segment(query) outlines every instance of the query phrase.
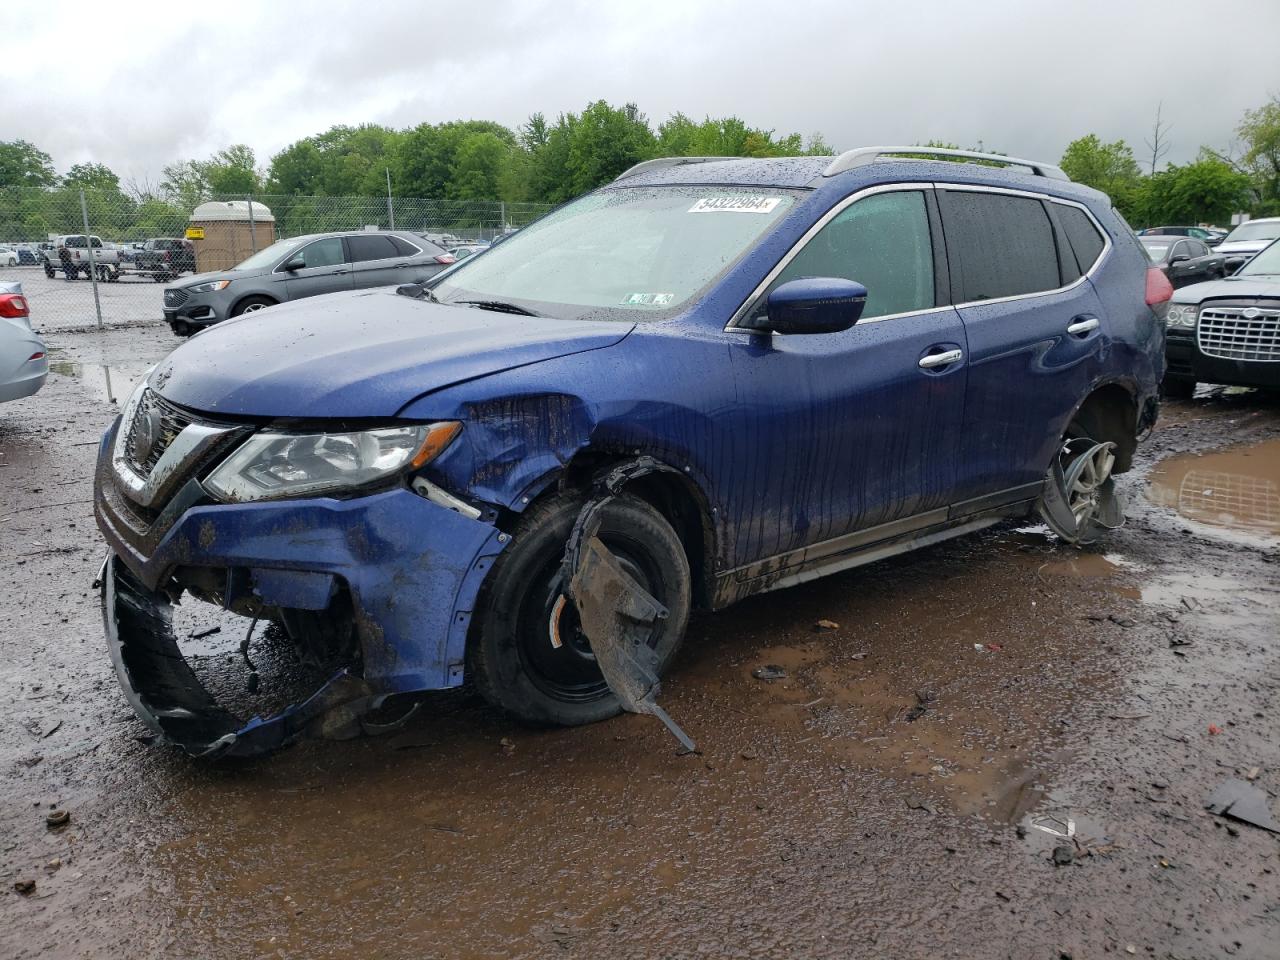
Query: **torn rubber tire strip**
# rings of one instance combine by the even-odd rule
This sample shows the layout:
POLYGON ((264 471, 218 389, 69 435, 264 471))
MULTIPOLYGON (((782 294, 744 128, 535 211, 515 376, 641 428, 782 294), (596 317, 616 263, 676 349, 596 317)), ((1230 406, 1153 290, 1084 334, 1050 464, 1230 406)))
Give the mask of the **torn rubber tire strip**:
POLYGON ((625 481, 663 467, 645 458, 616 469, 601 481, 602 493, 584 504, 569 538, 564 561, 566 593, 577 609, 580 623, 604 679, 625 711, 658 717, 686 751, 696 752, 696 745, 656 701, 660 688, 656 651, 647 643, 655 624, 668 618, 670 612, 628 573, 597 535, 603 508, 625 481))

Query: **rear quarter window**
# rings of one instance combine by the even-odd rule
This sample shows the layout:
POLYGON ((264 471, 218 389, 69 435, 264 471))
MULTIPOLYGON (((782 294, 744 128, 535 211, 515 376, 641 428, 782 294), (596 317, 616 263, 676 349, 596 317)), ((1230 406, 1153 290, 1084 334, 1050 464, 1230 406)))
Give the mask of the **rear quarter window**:
POLYGON ((1062 285, 1052 225, 1040 199, 994 193, 947 190, 939 194, 948 251, 959 268, 961 297, 964 302, 988 300, 1052 290, 1062 285))
POLYGON ((1079 208, 1062 204, 1055 204, 1056 212, 1082 273, 1088 273, 1101 255, 1105 247, 1105 240, 1087 214, 1079 208))

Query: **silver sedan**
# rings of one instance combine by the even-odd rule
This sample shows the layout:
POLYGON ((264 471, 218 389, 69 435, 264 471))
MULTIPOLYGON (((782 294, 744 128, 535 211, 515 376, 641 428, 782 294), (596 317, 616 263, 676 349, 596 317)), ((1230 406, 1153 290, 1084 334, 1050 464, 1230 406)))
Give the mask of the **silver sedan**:
POLYGON ((48 362, 45 345, 35 334, 30 325, 28 304, 19 282, 0 281, 0 403, 33 395, 41 388, 48 376, 48 362))

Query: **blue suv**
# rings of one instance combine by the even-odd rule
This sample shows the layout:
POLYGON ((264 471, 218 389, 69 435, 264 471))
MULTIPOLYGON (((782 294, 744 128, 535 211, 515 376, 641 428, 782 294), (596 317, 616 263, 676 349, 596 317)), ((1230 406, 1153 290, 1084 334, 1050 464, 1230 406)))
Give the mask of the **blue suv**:
POLYGON ((1089 541, 1124 520, 1113 483, 1156 418, 1170 286, 1103 194, 1070 182, 1056 167, 1009 157, 909 147, 855 149, 835 158, 651 160, 425 283, 317 297, 218 325, 179 347, 146 377, 102 440, 96 478, 96 517, 110 548, 102 584, 108 648, 131 705, 158 733, 194 754, 255 754, 317 730, 341 729, 397 695, 472 683, 497 707, 529 723, 579 724, 645 705, 691 614, 1037 512, 1066 540, 1089 541), (242 720, 210 694, 173 636, 171 608, 183 595, 277 625, 317 676, 318 690, 270 716, 242 720))

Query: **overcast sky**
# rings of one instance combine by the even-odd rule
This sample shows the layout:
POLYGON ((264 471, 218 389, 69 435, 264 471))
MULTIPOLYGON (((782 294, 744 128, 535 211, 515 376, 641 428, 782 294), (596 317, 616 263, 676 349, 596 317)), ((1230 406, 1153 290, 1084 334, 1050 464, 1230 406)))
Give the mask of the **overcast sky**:
POLYGON ((163 165, 243 141, 254 148, 263 167, 281 146, 337 123, 377 122, 399 127, 461 118, 492 119, 514 127, 538 110, 550 118, 598 99, 637 103, 654 125, 678 110, 692 117, 738 115, 751 125, 807 135, 819 130, 835 148, 943 139, 1056 162, 1068 141, 1088 132, 1129 141, 1141 161, 1158 102, 1170 126, 1168 161, 1190 161, 1202 143, 1227 148, 1242 112, 1280 92, 1280 67, 1272 49, 1280 33, 1280 0, 1134 2, 1130 0, 993 0, 698 3, 694 0, 424 4, 319 0, 297 3, 220 1, 198 19, 182 4, 6 3, 0 11, 0 139, 25 138, 50 153, 60 173, 77 161, 100 161, 125 178, 156 178, 163 165), (150 22, 137 14, 146 8, 163 12, 150 22))

